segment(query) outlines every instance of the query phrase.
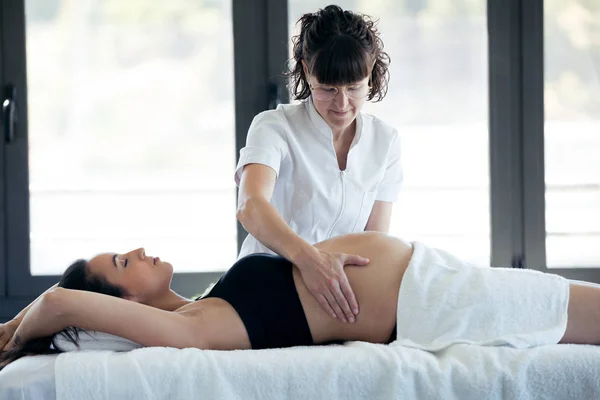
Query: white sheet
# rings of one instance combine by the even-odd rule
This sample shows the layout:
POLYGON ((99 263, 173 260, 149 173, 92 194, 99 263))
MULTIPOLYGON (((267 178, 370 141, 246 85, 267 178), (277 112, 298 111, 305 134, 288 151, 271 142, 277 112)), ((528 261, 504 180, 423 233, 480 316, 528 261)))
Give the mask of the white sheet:
POLYGON ((342 346, 315 347, 233 352, 203 351, 195 349, 145 348, 125 353, 99 352, 73 352, 60 355, 56 363, 57 398, 62 400, 97 399, 245 399, 263 400, 289 398, 298 399, 420 399, 439 398, 447 400, 492 399, 585 399, 600 398, 600 347, 577 345, 552 345, 529 349, 518 349, 506 347, 487 347, 459 344, 435 353, 404 347, 353 342, 342 346))
MULTIPOLYGON (((234 352, 209 352, 155 348, 136 350, 128 355, 108 352, 76 353, 61 361, 61 380, 62 387, 55 385, 55 356, 26 357, 10 365, 0 372, 0 400, 51 399, 106 399, 101 395, 111 393, 111 399, 130 398, 119 393, 129 389, 136 393, 131 399, 144 398, 144 393, 160 383, 166 385, 152 399, 159 399, 166 389, 175 386, 172 399, 184 398, 181 392, 191 384, 201 390, 194 398, 209 398, 216 393, 223 394, 223 399, 260 399, 263 392, 270 394, 265 399, 276 398, 276 390, 283 390, 283 397, 327 399, 329 389, 342 394, 353 391, 375 398, 390 398, 393 392, 404 398, 419 398, 470 399, 518 399, 600 398, 600 347, 575 345, 553 345, 530 349, 513 349, 506 347, 482 347, 467 345, 456 345, 436 353, 401 347, 351 343, 344 346, 234 352), (103 360, 102 368, 121 370, 132 367, 133 363, 150 359, 156 375, 162 375, 158 382, 141 383, 152 376, 144 374, 135 377, 132 382, 120 382, 121 388, 103 388, 98 392, 83 393, 79 398, 68 387, 85 385, 84 377, 73 369, 74 363, 88 371, 102 356, 103 360), (280 371, 272 374, 267 364, 275 359, 280 371), (232 356, 232 360, 226 363, 227 356, 232 356), (57 398, 55 388, 60 392, 57 398)), ((113 371, 101 385, 105 385, 110 380, 118 379, 113 371)), ((359 397, 351 393, 347 398, 359 397)))
POLYGON ((55 363, 58 355, 43 355, 45 356, 25 357, 14 362, 9 365, 0 372, 0 399, 5 400, 19 400, 34 399, 55 400, 55 363))

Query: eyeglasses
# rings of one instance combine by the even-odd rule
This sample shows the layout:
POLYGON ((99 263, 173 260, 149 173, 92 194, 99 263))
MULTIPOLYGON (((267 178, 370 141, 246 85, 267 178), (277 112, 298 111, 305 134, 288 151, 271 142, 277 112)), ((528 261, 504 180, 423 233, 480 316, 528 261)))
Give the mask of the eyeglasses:
MULTIPOLYGON (((324 85, 314 86, 309 82, 309 87, 311 91, 314 98, 321 101, 329 101, 335 98, 339 91, 339 88, 334 86, 328 86, 324 85)), ((371 89, 370 85, 366 84, 359 84, 355 85, 343 86, 341 88, 346 94, 348 98, 355 100, 361 100, 367 97, 371 89)))

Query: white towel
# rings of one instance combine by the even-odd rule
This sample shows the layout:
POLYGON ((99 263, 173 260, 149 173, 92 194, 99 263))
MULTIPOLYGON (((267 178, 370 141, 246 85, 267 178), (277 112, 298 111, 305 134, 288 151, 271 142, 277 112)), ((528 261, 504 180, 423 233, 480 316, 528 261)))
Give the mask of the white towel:
POLYGON ((395 399, 494 400, 529 399, 600 399, 600 347, 577 345, 549 345, 531 349, 454 345, 442 351, 432 353, 412 348, 354 342, 343 346, 303 347, 284 349, 228 351, 177 350, 170 348, 144 348, 125 353, 99 352, 72 352, 59 355, 56 364, 56 395, 59 400, 89 400, 218 399, 269 400, 292 399, 305 400, 357 399, 384 400, 395 399))
POLYGON ((537 271, 500 268, 478 267, 465 262, 444 251, 427 247, 420 243, 414 243, 414 252, 401 284, 398 301, 397 318, 398 340, 393 344, 434 351, 459 343, 485 345, 506 345, 522 348, 558 343, 566 331, 569 290, 569 282, 560 276, 542 273, 537 271))

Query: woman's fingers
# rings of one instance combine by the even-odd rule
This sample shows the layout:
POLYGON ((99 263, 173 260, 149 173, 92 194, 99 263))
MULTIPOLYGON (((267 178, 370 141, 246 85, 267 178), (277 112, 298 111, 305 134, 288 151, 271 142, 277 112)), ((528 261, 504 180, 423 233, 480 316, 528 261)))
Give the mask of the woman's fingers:
POLYGON ((352 312, 353 316, 359 314, 359 307, 353 291, 347 278, 344 273, 340 278, 339 285, 340 289, 347 301, 352 312))
POLYGON ((4 348, 8 343, 10 340, 12 336, 5 324, 0 324, 0 351, 5 350, 4 348))
MULTIPOLYGON (((15 331, 14 326, 8 324, 0 324, 0 354, 7 352, 15 347, 14 339, 15 337, 14 335, 15 331)), ((0 370, 7 366, 10 362, 8 358, 0 364, 0 370)))
POLYGON ((8 351, 15 347, 16 343, 15 345, 14 335, 13 335, 4 346, 2 350, 4 351, 8 351))
POLYGON ((319 293, 318 293, 314 295, 321 306, 332 318, 336 318, 336 315, 334 311, 329 304, 329 303, 323 294, 319 293))
MULTIPOLYGON (((348 305, 348 309, 344 308, 348 316, 348 321, 354 322, 354 316, 359 313, 359 307, 356 298, 345 273, 343 267, 339 274, 338 286, 339 288, 339 294, 344 298, 342 306, 348 305)), ((344 268, 346 265, 363 266, 367 265, 370 261, 369 259, 353 254, 340 253, 342 256, 342 261, 344 268)))
POLYGON ((6 346, 5 345, 4 351, 8 351, 13 349, 17 345, 14 340, 11 339, 6 346))
POLYGON ((317 299, 323 310, 333 317, 345 322, 355 322, 355 316, 359 311, 359 307, 344 270, 344 265, 365 265, 369 263, 369 260, 360 256, 342 253, 332 253, 320 251, 320 261, 313 264, 307 264, 307 266, 300 269, 304 282, 311 292, 317 299))
POLYGON ((337 318, 343 322, 347 322, 347 320, 345 314, 339 304, 331 290, 327 290, 324 294, 324 295, 328 302, 330 306, 334 311, 337 318))
POLYGON ((344 314, 343 320, 350 323, 354 322, 354 315, 350 308, 349 300, 344 294, 341 289, 340 285, 340 281, 336 280, 332 282, 331 289, 334 296, 339 309, 340 307, 344 314))

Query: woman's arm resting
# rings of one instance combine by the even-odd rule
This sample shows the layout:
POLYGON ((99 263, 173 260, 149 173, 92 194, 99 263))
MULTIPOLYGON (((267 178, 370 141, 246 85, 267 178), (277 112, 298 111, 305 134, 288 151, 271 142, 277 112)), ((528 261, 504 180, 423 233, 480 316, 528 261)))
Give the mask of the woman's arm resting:
POLYGON ((31 303, 25 308, 15 316, 15 318, 9 321, 4 324, 0 324, 0 351, 2 351, 12 338, 13 333, 14 333, 20 324, 24 317, 29 311, 33 305, 41 299, 43 295, 51 291, 57 287, 57 284, 55 284, 45 292, 39 296, 31 303))
MULTIPOLYGON (((166 311, 123 299, 90 292, 58 288, 45 294, 30 310, 15 333, 16 341, 25 341, 54 334, 70 326, 99 331, 123 337, 145 346, 163 346, 179 348, 192 347, 205 348, 200 328, 194 318, 173 312, 166 311)), ((10 348, 16 344, 14 339, 9 345, 10 348)))
POLYGON ((384 201, 375 201, 369 219, 365 228, 365 231, 377 231, 381 232, 388 233, 390 227, 393 203, 384 201))

